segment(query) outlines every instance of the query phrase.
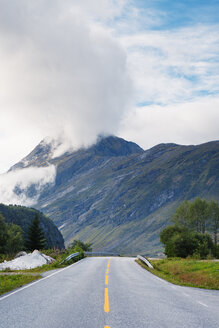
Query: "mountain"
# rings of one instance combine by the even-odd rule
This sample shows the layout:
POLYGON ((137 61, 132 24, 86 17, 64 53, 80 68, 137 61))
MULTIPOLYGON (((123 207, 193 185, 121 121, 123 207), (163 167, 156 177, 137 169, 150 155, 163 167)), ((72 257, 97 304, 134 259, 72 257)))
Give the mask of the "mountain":
POLYGON ((47 244, 48 248, 60 248, 60 249, 64 248, 64 241, 62 236, 58 229, 52 221, 42 213, 35 209, 22 206, 10 205, 8 206, 0 203, 0 213, 4 216, 5 222, 9 223, 13 223, 20 226, 24 232, 25 236, 31 222, 37 213, 40 223, 42 229, 43 229, 47 244))
POLYGON ((12 170, 25 165, 39 167, 52 164, 56 166, 56 179, 53 185, 47 185, 41 193, 36 207, 48 215, 60 229, 67 245, 76 238, 93 243, 93 250, 99 250, 114 251, 129 254, 143 253, 153 255, 163 250, 159 240, 159 231, 168 224, 170 216, 179 203, 185 199, 189 200, 198 196, 208 199, 218 199, 219 189, 219 141, 215 141, 196 146, 184 146, 173 144, 160 144, 150 149, 145 151, 135 144, 116 137, 111 136, 106 138, 100 138, 96 144, 89 148, 67 153, 54 159, 51 155, 52 146, 43 141, 22 161, 14 166, 12 170))

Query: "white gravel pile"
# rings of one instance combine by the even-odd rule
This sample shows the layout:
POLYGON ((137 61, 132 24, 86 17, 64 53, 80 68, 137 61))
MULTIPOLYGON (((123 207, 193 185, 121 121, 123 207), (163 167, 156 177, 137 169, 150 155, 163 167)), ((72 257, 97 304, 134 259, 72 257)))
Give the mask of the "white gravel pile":
POLYGON ((0 263, 0 270, 8 269, 9 268, 12 270, 19 270, 30 269, 38 267, 43 265, 51 263, 55 260, 49 256, 46 255, 41 253, 37 250, 34 250, 33 252, 26 255, 21 256, 10 261, 5 261, 2 263, 0 263))

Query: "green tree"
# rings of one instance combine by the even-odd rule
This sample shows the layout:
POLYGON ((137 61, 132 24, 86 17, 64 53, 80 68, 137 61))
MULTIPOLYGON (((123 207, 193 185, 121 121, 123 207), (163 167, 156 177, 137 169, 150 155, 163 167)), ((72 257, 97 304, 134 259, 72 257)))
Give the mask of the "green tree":
POLYGON ((214 243, 213 242, 211 237, 208 233, 202 234, 198 233, 194 233, 194 237, 197 241, 198 242, 198 246, 196 250, 195 251, 201 258, 205 258, 209 255, 214 253, 215 251, 214 243))
POLYGON ((168 226, 161 231, 160 234, 160 241, 164 244, 165 244, 175 235, 184 232, 188 231, 186 227, 180 226, 176 224, 177 225, 168 226))
POLYGON ((170 220, 176 224, 181 225, 187 228, 192 231, 195 231, 199 233, 205 233, 209 221, 209 217, 208 202, 205 200, 198 197, 192 202, 186 201, 182 202, 176 210, 175 215, 174 213, 170 220))
POLYGON ((0 253, 2 253, 2 254, 6 252, 6 247, 8 236, 7 224, 5 223, 4 218, 0 212, 0 253))
POLYGON ((208 205, 208 212, 210 224, 209 223, 209 228, 212 233, 213 233, 215 246, 217 246, 217 236, 219 228, 219 206, 216 202, 211 200, 208 205))
POLYGON ((206 233, 204 234, 195 232, 188 229, 182 226, 175 225, 169 226, 163 229, 160 234, 160 241, 164 244, 165 248, 165 254, 169 257, 180 257, 184 258, 195 254, 199 255, 201 258, 205 258, 207 255, 215 253, 214 245, 210 235, 206 233))
POLYGON ((191 212, 190 207, 191 209, 191 203, 188 201, 186 200, 182 202, 176 210, 174 214, 172 215, 171 220, 174 223, 178 225, 183 226, 190 229, 193 229, 193 224, 191 218, 191 212))
POLYGON ((39 249, 43 249, 46 245, 46 239, 45 239, 43 231, 40 226, 40 222, 37 213, 34 218, 29 227, 27 234, 26 245, 27 249, 32 251, 36 249, 41 250, 39 249))
POLYGON ((199 233, 205 233, 209 217, 208 212, 208 205, 207 201, 198 197, 191 203, 190 208, 190 218, 193 226, 195 230, 199 233))
POLYGON ((77 247, 81 248, 84 251, 92 251, 91 243, 83 243, 82 241, 78 240, 74 240, 69 247, 71 249, 75 249, 77 247))
POLYGON ((7 253, 12 254, 22 250, 24 246, 23 234, 23 230, 17 225, 11 223, 11 224, 8 225, 8 237, 6 245, 6 249, 7 253))
POLYGON ((182 233, 177 233, 172 236, 167 242, 165 248, 165 254, 169 257, 180 257, 185 258, 190 255, 193 255, 196 250, 197 250, 198 246, 198 242, 197 240, 191 232, 180 232, 182 233))

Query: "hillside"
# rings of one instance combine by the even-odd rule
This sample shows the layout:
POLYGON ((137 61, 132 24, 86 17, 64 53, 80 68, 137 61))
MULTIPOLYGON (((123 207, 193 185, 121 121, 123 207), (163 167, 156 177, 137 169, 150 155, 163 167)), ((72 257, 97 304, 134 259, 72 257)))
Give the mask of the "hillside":
POLYGON ((22 161, 12 168, 28 166, 55 165, 57 170, 56 180, 54 186, 47 186, 41 194, 36 207, 51 217, 63 234, 66 244, 70 243, 75 237, 93 243, 93 249, 98 250, 102 249, 130 254, 134 254, 138 252, 153 255, 163 249, 159 241, 159 232, 166 225, 175 207, 184 199, 192 199, 197 196, 203 197, 207 199, 218 199, 219 189, 219 142, 215 141, 196 146, 184 146, 173 144, 161 144, 145 151, 135 144, 116 137, 101 138, 97 144, 87 149, 81 149, 72 153, 68 153, 56 158, 52 158, 49 153, 50 146, 43 143, 37 146, 33 152, 22 161))
POLYGON ((13 223, 20 226, 26 235, 30 223, 37 213, 40 221, 41 227, 43 229, 47 244, 47 246, 51 248, 55 247, 60 249, 64 248, 64 241, 62 235, 52 221, 42 213, 33 208, 29 208, 22 206, 15 206, 11 205, 7 206, 0 203, 0 213, 4 216, 5 222, 9 223, 13 223))

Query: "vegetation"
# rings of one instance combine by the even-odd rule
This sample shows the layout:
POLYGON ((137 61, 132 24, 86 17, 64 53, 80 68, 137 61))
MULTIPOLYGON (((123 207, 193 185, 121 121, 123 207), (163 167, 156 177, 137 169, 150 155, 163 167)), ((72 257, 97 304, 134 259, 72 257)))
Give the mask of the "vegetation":
POLYGON ((45 248, 46 242, 46 240, 43 231, 40 226, 40 222, 37 213, 34 218, 29 227, 27 235, 26 243, 26 247, 27 249, 32 251, 36 249, 39 250, 45 248))
POLYGON ((24 240, 26 240, 30 223, 32 222, 36 215, 37 215, 40 222, 40 226, 44 233, 46 241, 46 248, 52 248, 56 247, 61 249, 64 248, 64 241, 62 236, 58 229, 52 221, 42 213, 33 208, 23 207, 25 206, 9 205, 0 204, 0 212, 4 218, 6 224, 13 224, 17 225, 23 230, 24 240))
POLYGON ((212 200, 208 202, 204 199, 198 197, 192 202, 187 201, 182 202, 176 210, 175 214, 170 219, 176 224, 187 228, 192 231, 195 231, 199 233, 205 233, 207 230, 213 234, 215 244, 217 244, 217 235, 219 231, 219 207, 218 203, 212 200))
POLYGON ((50 256, 56 260, 53 263, 44 265, 33 269, 15 271, 9 270, 4 270, 0 275, 0 294, 2 294, 19 287, 32 281, 41 278, 40 274, 46 271, 50 271, 51 270, 65 267, 71 264, 76 262, 84 257, 84 253, 82 249, 78 245, 74 249, 70 248, 67 250, 52 249, 48 249, 41 251, 45 254, 50 256), (76 257, 67 262, 63 262, 65 261, 66 257, 75 252, 80 252, 80 254, 76 257))
POLYGON ((0 275, 0 295, 4 293, 8 292, 14 289, 22 286, 35 280, 40 278, 40 275, 35 275, 31 274, 27 275, 21 274, 18 274, 14 275, 0 275))
POLYGON ((91 243, 83 243, 82 241, 78 240, 74 240, 69 247, 69 249, 83 249, 81 250, 91 252, 92 250, 91 243))
POLYGON ((169 257, 180 257, 185 258, 188 256, 198 256, 201 258, 205 258, 208 256, 213 256, 218 257, 218 251, 217 238, 219 223, 219 207, 217 203, 213 201, 208 202, 197 197, 193 202, 185 201, 180 204, 175 213, 171 218, 175 225, 169 226, 162 230, 160 234, 160 240, 165 246, 165 254, 169 257), (206 232, 209 231, 211 235, 206 232))
POLYGON ((219 289, 219 262, 194 260, 195 259, 185 259, 174 258, 170 259, 167 259, 150 261, 155 269, 151 269, 142 262, 138 260, 137 262, 143 267, 149 271, 163 279, 175 284, 186 286, 196 287, 210 289, 219 289))
POLYGON ((23 249, 23 233, 22 229, 18 226, 14 224, 9 224, 5 223, 5 221, 2 215, 0 213, 0 254, 13 254, 23 249))

